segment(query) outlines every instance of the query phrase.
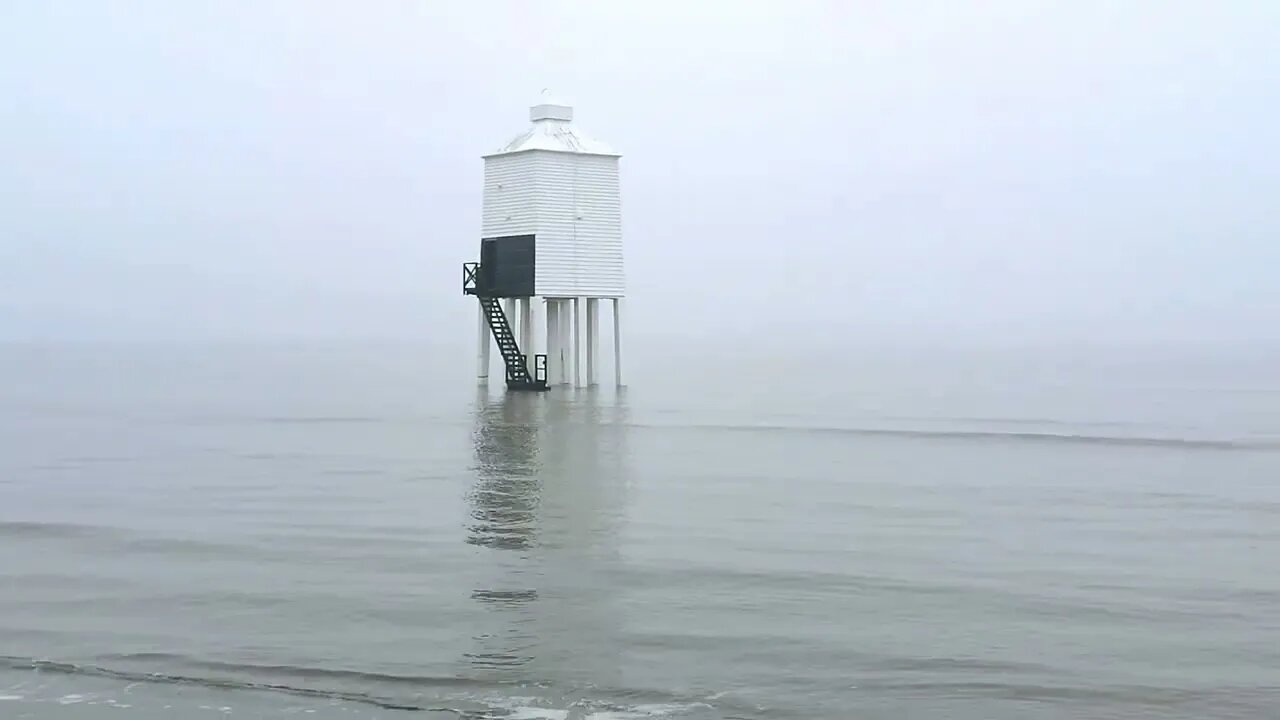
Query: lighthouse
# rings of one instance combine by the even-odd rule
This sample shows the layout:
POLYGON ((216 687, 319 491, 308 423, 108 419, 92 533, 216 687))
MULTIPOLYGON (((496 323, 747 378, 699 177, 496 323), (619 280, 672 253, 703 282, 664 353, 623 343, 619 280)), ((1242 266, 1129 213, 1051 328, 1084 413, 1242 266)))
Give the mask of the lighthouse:
POLYGON ((478 299, 478 377, 481 384, 488 383, 491 349, 497 347, 505 365, 507 387, 513 390, 545 390, 558 385, 591 386, 599 385, 601 302, 606 300, 613 316, 614 384, 622 386, 621 325, 625 284, 623 261, 618 153, 574 126, 574 108, 545 96, 529 110, 530 127, 500 148, 485 156, 479 261, 463 263, 463 291, 478 299))

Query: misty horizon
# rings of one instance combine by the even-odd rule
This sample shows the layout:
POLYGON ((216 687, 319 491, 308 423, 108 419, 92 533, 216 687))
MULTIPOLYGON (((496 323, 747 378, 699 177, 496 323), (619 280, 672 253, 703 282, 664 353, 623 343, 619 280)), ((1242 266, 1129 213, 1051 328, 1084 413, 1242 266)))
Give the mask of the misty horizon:
POLYGON ((849 6, 833 3, 664 5, 414 6, 281 3, 261 6, 13 6, 0 13, 6 29, 0 85, 10 100, 0 122, 11 144, 0 178, 0 342, 396 338, 470 348, 474 332, 474 305, 460 294, 458 266, 478 253, 482 155, 526 129, 528 108, 546 86, 575 106, 579 125, 620 151, 628 285, 628 346, 713 335, 806 348, 829 344, 1280 347, 1280 247, 1275 243, 1280 67, 1271 57, 1280 7, 1167 3, 1155 14, 1134 6, 1003 3, 962 8, 923 5, 849 6), (734 272, 708 276, 728 255, 738 258, 734 272))

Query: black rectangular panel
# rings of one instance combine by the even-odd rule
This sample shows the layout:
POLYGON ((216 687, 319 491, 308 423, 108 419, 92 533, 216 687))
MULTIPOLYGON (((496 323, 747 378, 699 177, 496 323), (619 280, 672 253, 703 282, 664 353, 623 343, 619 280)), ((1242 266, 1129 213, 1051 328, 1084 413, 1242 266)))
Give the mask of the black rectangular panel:
POLYGON ((535 294, 535 235, 517 235, 482 239, 480 260, 481 266, 478 284, 484 294, 493 297, 529 297, 535 294))

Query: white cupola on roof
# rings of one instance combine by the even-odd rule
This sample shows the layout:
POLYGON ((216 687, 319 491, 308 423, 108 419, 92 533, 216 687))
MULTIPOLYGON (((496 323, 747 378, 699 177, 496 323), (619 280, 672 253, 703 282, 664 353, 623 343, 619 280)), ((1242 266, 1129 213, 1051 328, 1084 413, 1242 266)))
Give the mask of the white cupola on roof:
POLYGON ((587 136, 572 124, 574 113, 573 107, 551 98, 544 93, 541 103, 530 107, 529 116, 532 126, 500 149, 484 157, 535 150, 540 150, 609 156, 618 156, 608 145, 587 136))
POLYGON ((554 120, 566 122, 571 122, 573 118, 573 107, 557 102, 544 99, 544 103, 530 107, 530 121, 535 122, 546 120, 554 120))

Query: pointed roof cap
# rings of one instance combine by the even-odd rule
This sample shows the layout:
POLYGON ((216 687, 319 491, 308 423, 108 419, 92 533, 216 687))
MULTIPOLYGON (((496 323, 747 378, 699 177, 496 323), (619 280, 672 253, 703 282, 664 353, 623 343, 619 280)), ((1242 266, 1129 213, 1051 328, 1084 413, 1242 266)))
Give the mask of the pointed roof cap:
POLYGON ((573 107, 554 98, 544 89, 539 103, 530 107, 529 114, 532 126, 500 149, 483 157, 491 157, 535 150, 609 156, 620 156, 605 143, 588 137, 572 125, 573 107))

